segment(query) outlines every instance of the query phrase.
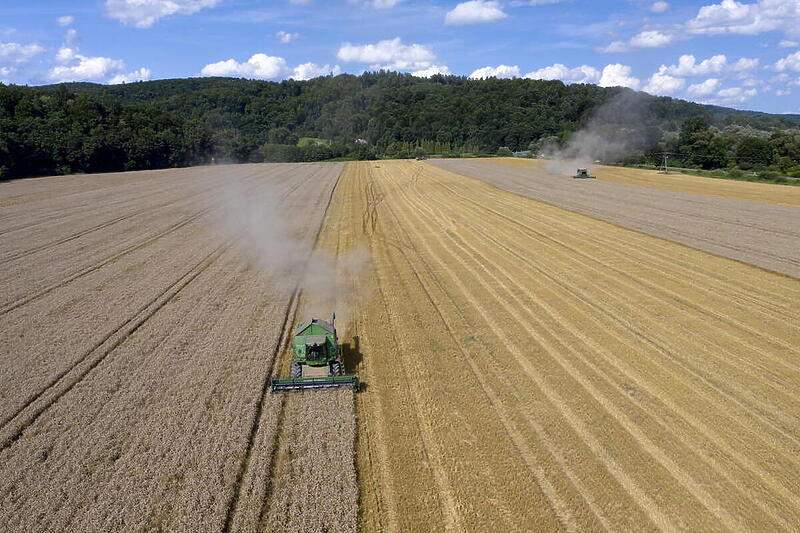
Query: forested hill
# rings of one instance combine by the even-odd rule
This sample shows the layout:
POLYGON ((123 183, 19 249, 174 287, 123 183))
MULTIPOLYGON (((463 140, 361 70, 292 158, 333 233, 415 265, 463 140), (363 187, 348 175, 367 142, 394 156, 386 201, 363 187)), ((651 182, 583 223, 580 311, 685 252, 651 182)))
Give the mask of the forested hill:
POLYGON ((0 85, 0 176, 8 177, 79 172, 94 172, 171 167, 218 161, 306 160, 344 157, 404 156, 413 148, 447 154, 466 152, 495 153, 501 146, 520 151, 545 139, 555 144, 566 144, 572 133, 586 126, 612 103, 615 111, 603 114, 603 128, 624 132, 637 140, 629 157, 642 158, 663 147, 669 135, 677 136, 689 119, 700 118, 705 129, 751 131, 756 137, 800 126, 800 116, 767 114, 707 106, 615 88, 537 80, 473 80, 449 75, 423 79, 397 73, 368 73, 360 76, 346 75, 303 81, 270 82, 223 78, 199 78, 151 81, 112 86, 89 84, 25 87, 0 85))

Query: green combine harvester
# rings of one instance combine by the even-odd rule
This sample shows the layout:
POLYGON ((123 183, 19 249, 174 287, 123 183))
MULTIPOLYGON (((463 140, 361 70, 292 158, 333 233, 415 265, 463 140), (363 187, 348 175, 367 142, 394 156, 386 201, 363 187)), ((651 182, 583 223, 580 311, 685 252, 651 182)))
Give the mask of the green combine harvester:
POLYGON ((358 388, 358 378, 353 375, 345 375, 335 325, 335 313, 329 322, 315 318, 301 324, 295 331, 292 341, 292 351, 293 357, 289 378, 280 378, 272 379, 270 384, 272 392, 309 389, 343 387, 358 388))

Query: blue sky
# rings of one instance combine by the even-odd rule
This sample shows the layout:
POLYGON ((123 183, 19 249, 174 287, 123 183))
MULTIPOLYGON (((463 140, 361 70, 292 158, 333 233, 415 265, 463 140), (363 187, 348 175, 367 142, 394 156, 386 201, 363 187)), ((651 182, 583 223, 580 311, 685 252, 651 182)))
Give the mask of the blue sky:
POLYGON ((656 94, 730 106, 779 113, 800 113, 800 0, 711 1, 503 0, 435 1, 423 0, 146 0, 4 0, 0 6, 0 81, 35 85, 64 81, 125 82, 134 80, 213 75, 276 80, 384 68, 411 72, 423 76, 438 72, 481 77, 525 77, 626 86, 656 94))

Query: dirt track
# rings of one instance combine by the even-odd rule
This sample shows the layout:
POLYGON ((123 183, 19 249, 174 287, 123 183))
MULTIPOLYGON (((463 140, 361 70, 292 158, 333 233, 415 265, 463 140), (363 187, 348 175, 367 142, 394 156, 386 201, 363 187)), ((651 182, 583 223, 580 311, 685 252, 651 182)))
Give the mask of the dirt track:
MULTIPOLYGON (((108 175, 27 180, 0 185, 3 208, 0 220, 0 435, 0 520, 11 531, 139 529, 204 530, 257 530, 267 526, 272 457, 283 399, 262 394, 280 347, 284 323, 292 324, 299 272, 271 273, 252 260, 243 236, 220 222, 232 208, 231 189, 253 202, 279 203, 297 241, 310 249, 322 222, 342 165, 250 165, 108 175)), ((327 410, 330 425, 354 423, 349 390, 333 404, 310 405, 318 412, 327 410)), ((355 476, 352 463, 339 463, 322 474, 296 469, 291 475, 298 484, 313 482, 309 475, 349 479, 355 476)), ((330 453, 352 457, 352 429, 330 453)), ((341 498, 333 514, 349 506, 350 523, 355 521, 355 495, 341 498)), ((290 408, 302 412, 310 398, 297 396, 289 400, 290 408)), ((293 517, 312 523, 319 509, 311 507, 293 517)))
POLYGON ((339 184, 353 204, 352 231, 369 243, 375 265, 376 299, 361 310, 358 331, 364 357, 359 370, 369 388, 357 396, 362 525, 365 530, 499 531, 563 530, 792 530, 800 521, 800 402, 795 393, 800 385, 800 282, 539 203, 423 164, 380 161, 349 166, 339 184))
POLYGON ((653 235, 781 273, 800 278, 800 202, 800 188, 698 178, 693 181, 684 177, 668 177, 659 182, 652 172, 600 167, 598 180, 575 180, 549 172, 546 161, 496 160, 433 160, 432 165, 479 179, 506 190, 653 235), (726 198, 714 196, 714 182, 719 183, 719 189, 726 198))

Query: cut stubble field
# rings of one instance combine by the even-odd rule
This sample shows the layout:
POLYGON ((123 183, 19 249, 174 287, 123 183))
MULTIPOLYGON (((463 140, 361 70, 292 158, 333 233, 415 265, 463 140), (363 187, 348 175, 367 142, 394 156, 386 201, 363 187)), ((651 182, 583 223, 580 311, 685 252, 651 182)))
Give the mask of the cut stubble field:
MULTIPOLYGON (((0 185, 0 363, 0 521, 16 531, 57 529, 289 531, 794 530, 800 522, 800 323, 800 281, 534 200, 426 163, 382 161, 339 164, 225 166, 162 172, 29 180, 0 185), (311 314, 325 315, 336 308, 346 363, 366 385, 355 397, 349 390, 270 395, 265 380, 288 369, 287 339, 293 324, 311 314), (248 198, 247 207, 270 206, 289 222, 291 247, 306 254, 302 268, 270 270, 270 261, 249 254, 247 226, 218 226, 233 183, 248 198), (304 271, 328 265, 336 291, 320 293, 304 271)), ((485 180, 512 178, 480 167, 485 180)))

